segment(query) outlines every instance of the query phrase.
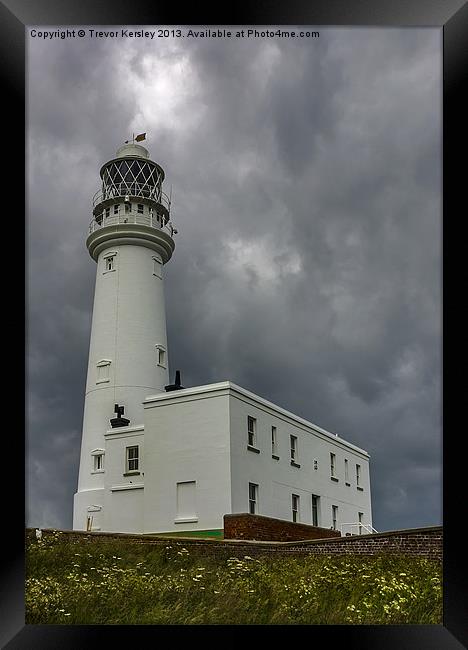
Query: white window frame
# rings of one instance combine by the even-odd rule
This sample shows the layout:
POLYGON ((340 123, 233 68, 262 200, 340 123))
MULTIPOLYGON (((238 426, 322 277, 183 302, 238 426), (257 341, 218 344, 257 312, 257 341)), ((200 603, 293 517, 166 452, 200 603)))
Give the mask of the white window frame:
POLYGON ((348 459, 344 459, 344 464, 345 478, 345 482, 348 483, 349 483, 349 466, 348 459))
POLYGON ((92 473, 104 473, 104 462, 105 450, 101 448, 96 448, 91 451, 91 455, 93 459, 93 466, 92 473), (98 463, 100 463, 100 467, 98 467, 98 463))
POLYGON ((253 483, 249 482, 249 514, 258 514, 258 484, 253 483))
POLYGON ((248 444, 249 447, 256 447, 257 431, 257 419, 252 416, 247 416, 247 422, 248 444), (252 423, 252 428, 249 427, 252 423))
POLYGON ((358 487, 362 487, 361 484, 361 466, 360 464, 356 464, 356 486, 358 487))
POLYGON ((277 427, 272 425, 271 430, 271 442, 272 456, 278 456, 277 449, 277 427))
POLYGON ((320 512, 319 514, 320 508, 320 496, 318 495, 312 494, 312 525, 318 527, 320 524, 320 512), (314 514, 315 512, 315 516, 314 518, 314 514))
POLYGON ((298 463, 298 437, 292 434, 290 434, 290 458, 291 462, 298 463))
POLYGON ((159 367, 166 368, 167 366, 167 352, 165 347, 161 344, 156 344, 158 345, 155 345, 157 356, 157 364, 159 367))
POLYGON ((300 520, 300 495, 294 494, 292 494, 291 506, 292 508, 292 521, 297 524, 300 520))
POLYGON ((102 359, 96 364, 97 372, 96 384, 109 383, 110 381, 110 372, 111 360, 107 359, 102 359), (104 370, 104 368, 107 368, 107 374, 104 370))
POLYGON ((336 456, 337 455, 332 452, 330 452, 330 477, 332 478, 336 478, 336 456))
POLYGON ((103 273, 115 272, 116 268, 116 259, 117 253, 115 250, 114 252, 110 252, 106 253, 103 257, 104 263, 104 269, 103 273))
POLYGON ((139 445, 132 445, 126 447, 126 463, 125 465, 126 473, 140 472, 140 458, 139 445), (136 456, 130 457, 130 451, 137 449, 136 456), (136 463, 136 465, 131 467, 130 465, 136 463))
POLYGON ((364 513, 362 512, 358 512, 358 524, 359 522, 358 534, 360 535, 362 534, 363 522, 364 513))
POLYGON ((334 505, 332 505, 332 528, 333 530, 337 530, 338 512, 338 506, 334 505))
POLYGON ((155 256, 152 257, 153 263, 153 275, 161 279, 162 279, 162 268, 163 264, 161 260, 155 256))

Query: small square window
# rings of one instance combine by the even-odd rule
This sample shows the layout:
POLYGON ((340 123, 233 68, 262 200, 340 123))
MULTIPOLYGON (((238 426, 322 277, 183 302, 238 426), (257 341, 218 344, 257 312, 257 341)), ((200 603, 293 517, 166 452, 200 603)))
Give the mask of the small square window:
POLYGON ((144 210, 144 205, 142 204, 137 204, 137 212, 141 214, 143 214, 144 210))
POLYGON ((105 271, 111 271, 115 270, 115 258, 113 255, 109 255, 105 257, 104 262, 105 271))
POLYGON ((110 215, 110 207, 106 207, 105 210, 105 216, 107 219, 110 215))
POLYGON ((119 205, 117 204, 116 203, 113 207, 113 211, 114 215, 118 214, 119 212, 119 205))

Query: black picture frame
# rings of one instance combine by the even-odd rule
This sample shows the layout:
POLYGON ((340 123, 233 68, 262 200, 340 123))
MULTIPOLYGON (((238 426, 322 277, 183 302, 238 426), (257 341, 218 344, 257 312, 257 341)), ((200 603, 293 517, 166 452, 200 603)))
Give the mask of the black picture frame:
MULTIPOLYGON (((120 0, 82 1, 64 0, 54 3, 44 0, 10 0, 0 4, 0 56, 2 74, 3 104, 7 112, 4 122, 4 140, 14 142, 12 149, 20 153, 18 164, 10 166, 7 172, 7 187, 16 186, 15 197, 24 195, 24 180, 14 171, 21 168, 25 139, 25 40, 27 25, 130 25, 134 24, 215 25, 288 25, 295 24, 349 26, 439 27, 443 32, 443 212, 444 305, 443 328, 447 332, 447 292, 456 276, 447 253, 452 229, 448 224, 455 222, 462 204, 464 164, 458 162, 457 153, 467 150, 463 145, 466 140, 462 120, 467 113, 462 98, 468 67, 468 6, 464 0, 333 0, 239 3, 223 4, 206 9, 195 3, 180 10, 175 3, 134 0, 130 3, 120 0)), ((462 471, 448 472, 459 460, 456 430, 446 427, 456 399, 453 392, 444 390, 443 487, 444 505, 444 623, 440 626, 335 626, 310 632, 315 643, 319 630, 329 647, 387 648, 436 650, 466 648, 468 640, 465 611, 467 591, 460 565, 464 564, 465 551, 459 528, 460 522, 453 514, 456 505, 463 507, 462 471)), ((15 523, 7 516, 3 538, 5 564, 0 584, 1 625, 0 644, 9 650, 20 648, 83 648, 99 644, 120 646, 138 643, 142 634, 158 643, 166 639, 179 642, 190 632, 190 643, 205 642, 207 632, 212 632, 223 641, 223 630, 216 626, 203 626, 170 630, 155 626, 24 626, 24 505, 18 485, 22 474, 16 469, 7 497, 8 511, 19 514, 15 523)), ((26 449, 16 416, 13 440, 17 457, 23 457, 26 449)), ((246 630, 233 625, 230 635, 246 630)), ((15 335, 24 336, 25 332, 18 324, 15 335)), ((21 372, 15 383, 18 388, 25 375, 21 372)), ((448 362, 444 345, 444 372, 448 362)), ((19 413, 24 412, 24 403, 19 403, 19 413)), ((4 298, 12 299, 9 291, 4 298)))

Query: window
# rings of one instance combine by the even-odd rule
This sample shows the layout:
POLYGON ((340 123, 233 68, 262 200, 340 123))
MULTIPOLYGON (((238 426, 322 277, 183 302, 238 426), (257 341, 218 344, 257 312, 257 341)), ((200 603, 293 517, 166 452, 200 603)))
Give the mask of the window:
POLYGON ((116 203, 113 207, 113 211, 114 215, 118 214, 119 212, 119 205, 117 204, 116 203))
POLYGON ((336 456, 334 453, 330 453, 330 474, 331 478, 336 478, 335 474, 336 468, 336 456))
POLYGON ((298 522, 299 520, 299 510, 300 498, 297 494, 292 494, 292 521, 294 522, 298 522))
POLYGON ((190 520, 197 520, 198 517, 196 509, 196 481, 185 481, 176 483, 176 521, 181 520, 185 521, 190 520))
POLYGON ((153 257, 153 275, 158 276, 156 277, 162 278, 162 261, 156 257, 153 257))
POLYGON ((166 351, 163 345, 156 345, 157 361, 157 365, 158 365, 164 368, 166 367, 166 351))
POLYGON ((125 213, 130 213, 131 209, 131 204, 129 203, 125 203, 125 213))
POLYGON ((114 257, 112 256, 110 256, 105 259, 105 269, 106 271, 110 271, 114 270, 114 257))
POLYGON ((362 526, 364 513, 360 512, 358 512, 359 531, 359 535, 363 534, 362 533, 362 526))
POLYGON ((277 429, 274 425, 271 428, 271 440, 272 456, 277 458, 277 429))
POLYGON ((255 447, 256 439, 256 419, 248 415, 247 419, 248 441, 248 446, 253 447, 255 447))
POLYGON ((334 505, 332 505, 332 526, 333 530, 337 530, 337 524, 338 510, 338 506, 334 505))
POLYGON ((97 369, 96 384, 109 382, 110 378, 110 368, 111 360, 102 359, 97 364, 97 369))
POLYGON ((249 513, 252 514, 256 514, 257 512, 258 490, 258 486, 257 484, 249 483, 249 513))
POLYGON ((106 207, 105 210, 105 216, 107 219, 110 215, 110 207, 106 207))
POLYGON ((137 446, 126 447, 126 472, 131 472, 139 470, 139 447, 137 446))
POLYGON ((91 451, 92 461, 92 473, 100 473, 104 471, 104 453, 105 453, 104 449, 95 449, 91 451))
POLYGON ((290 435, 290 457, 292 462, 296 462, 297 460, 297 437, 292 435, 290 435))
POLYGON ((362 486, 360 484, 361 482, 361 466, 358 464, 356 464, 356 484, 358 488, 362 486))
POLYGON ((320 497, 316 495, 312 495, 312 525, 314 526, 318 526, 319 524, 319 503, 320 497))
POLYGON ((345 476, 345 481, 348 486, 349 484, 349 473, 348 460, 346 459, 344 460, 345 476))
POLYGON ((141 214, 143 214, 144 210, 144 205, 142 204, 137 204, 137 212, 141 214))

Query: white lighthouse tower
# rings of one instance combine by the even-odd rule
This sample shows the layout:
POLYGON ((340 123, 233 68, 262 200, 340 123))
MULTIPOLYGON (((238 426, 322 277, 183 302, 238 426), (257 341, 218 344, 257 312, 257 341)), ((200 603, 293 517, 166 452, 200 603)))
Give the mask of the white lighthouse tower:
POLYGON ((138 144, 130 143, 120 147, 114 158, 104 164, 100 171, 102 186, 93 199, 93 217, 86 242, 87 248, 97 267, 85 400, 78 488, 74 501, 73 528, 79 530, 89 527, 90 511, 98 522, 104 503, 105 451, 105 434, 110 428, 143 425, 143 401, 147 396, 162 393, 169 382, 167 341, 163 283, 163 267, 170 259, 174 249, 173 228, 169 219, 170 199, 161 189, 165 175, 162 167, 150 159, 147 149, 138 144))

